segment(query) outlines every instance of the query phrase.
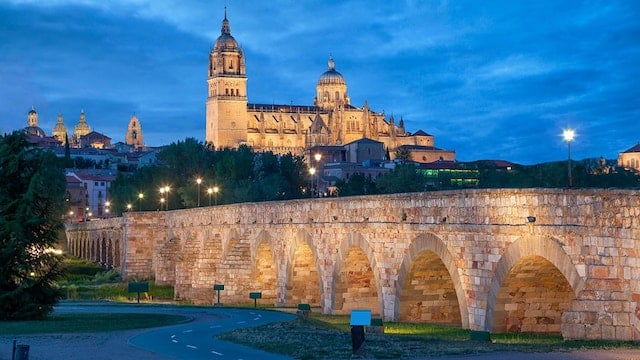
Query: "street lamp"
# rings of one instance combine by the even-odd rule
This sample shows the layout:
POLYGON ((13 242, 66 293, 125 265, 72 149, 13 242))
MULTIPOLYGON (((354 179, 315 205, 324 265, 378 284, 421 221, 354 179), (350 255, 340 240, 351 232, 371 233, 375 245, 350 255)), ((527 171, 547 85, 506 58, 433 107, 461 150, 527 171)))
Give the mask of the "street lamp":
POLYGON ((139 203, 139 211, 141 211, 141 203, 144 196, 144 194, 143 193, 139 193, 138 195, 139 203))
POLYGON ((132 205, 131 204, 127 204, 127 211, 130 211, 132 207, 132 205))
POLYGON ((318 168, 317 185, 318 197, 320 197, 320 187, 319 185, 321 173, 320 168, 320 161, 322 157, 323 156, 319 153, 315 153, 314 157, 316 161, 316 165, 318 168))
POLYGON ((563 137, 566 142, 567 142, 568 148, 568 159, 567 163, 568 175, 568 187, 571 188, 572 186, 572 180, 571 159, 571 140, 572 142, 575 136, 575 131, 572 129, 566 129, 564 130, 563 131, 563 137))
POLYGON ((202 182, 202 179, 198 177, 196 180, 198 192, 197 197, 197 206, 200 207, 200 186, 202 182))
POLYGON ((169 196, 170 188, 167 184, 164 188, 164 190, 166 194, 166 210, 168 210, 169 204, 169 196))
POLYGON ((314 167, 311 167, 309 170, 309 172, 311 176, 311 196, 313 196, 313 189, 314 181, 314 177, 316 170, 314 167))
POLYGON ((105 211, 107 219, 109 217, 110 207, 111 205, 110 201, 106 201, 105 204, 105 211))
POLYGON ((209 206, 211 206, 211 196, 213 192, 213 187, 212 189, 211 187, 207 189, 207 191, 209 198, 209 206))
POLYGON ((217 206, 217 195, 219 191, 219 187, 218 186, 214 186, 213 189, 215 201, 215 205, 217 206))

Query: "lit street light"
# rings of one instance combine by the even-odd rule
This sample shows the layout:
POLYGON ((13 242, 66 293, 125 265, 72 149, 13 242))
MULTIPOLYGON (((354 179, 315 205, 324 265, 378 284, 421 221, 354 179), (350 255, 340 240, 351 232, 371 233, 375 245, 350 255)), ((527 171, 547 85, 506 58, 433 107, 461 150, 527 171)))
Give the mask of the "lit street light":
POLYGON ((141 211, 141 203, 144 196, 144 194, 143 193, 139 193, 138 195, 139 203, 139 211, 141 211))
POLYGON ((568 172, 568 187, 571 188, 572 186, 572 179, 571 158, 571 140, 572 142, 575 136, 575 131, 572 129, 565 129, 563 132, 563 137, 566 142, 567 142, 568 148, 568 160, 567 164, 568 172))
POLYGON ((200 186, 202 182, 202 180, 201 178, 197 178, 196 180, 197 186, 197 192, 198 190, 197 199, 197 206, 200 207, 200 186))
POLYGON ((166 192, 166 205, 165 210, 168 210, 169 202, 169 194, 170 188, 167 184, 166 186, 161 187, 159 191, 160 191, 161 197, 161 204, 164 203, 165 199, 164 200, 164 195, 166 192))
POLYGON ((127 211, 130 211, 132 207, 132 205, 131 204, 127 204, 127 211))
POLYGON ((211 206, 211 196, 213 192, 213 188, 208 188, 207 191, 209 198, 209 206, 211 206))
POLYGON ((217 205, 217 195, 219 191, 219 187, 218 186, 214 186, 213 189, 215 201, 215 203, 213 204, 217 205))
POLYGON ((319 153, 317 153, 314 155, 316 162, 316 166, 318 167, 317 186, 318 196, 319 198, 321 194, 320 191, 320 187, 319 185, 321 172, 320 167, 320 161, 322 157, 323 156, 319 153))
POLYGON ((105 209, 106 217, 109 217, 110 208, 111 204, 110 201, 106 201, 105 204, 105 209))
POLYGON ((316 170, 314 167, 311 167, 309 170, 309 172, 311 176, 311 194, 309 195, 313 196, 313 189, 314 181, 314 177, 316 170))

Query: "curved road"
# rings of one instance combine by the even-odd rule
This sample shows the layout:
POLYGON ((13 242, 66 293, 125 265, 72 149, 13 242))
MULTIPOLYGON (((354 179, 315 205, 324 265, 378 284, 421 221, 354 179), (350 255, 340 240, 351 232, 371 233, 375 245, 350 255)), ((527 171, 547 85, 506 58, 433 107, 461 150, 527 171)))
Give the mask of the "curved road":
POLYGON ((279 312, 253 309, 184 307, 168 306, 105 305, 99 306, 84 304, 65 304, 56 308, 55 312, 106 312, 121 313, 125 312, 138 313, 142 312, 187 315, 195 320, 183 324, 167 326, 142 332, 129 339, 129 344, 156 354, 175 359, 266 359, 271 360, 290 359, 290 357, 266 352, 251 348, 219 340, 215 338, 217 334, 242 327, 257 326, 273 322, 286 321, 294 319, 295 315, 279 312))

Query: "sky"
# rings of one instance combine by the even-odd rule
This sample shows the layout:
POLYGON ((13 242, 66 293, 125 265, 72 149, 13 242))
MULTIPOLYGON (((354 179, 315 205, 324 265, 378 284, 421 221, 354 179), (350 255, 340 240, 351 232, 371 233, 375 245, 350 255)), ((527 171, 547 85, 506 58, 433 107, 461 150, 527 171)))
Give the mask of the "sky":
POLYGON ((60 112, 70 133, 84 110, 90 128, 112 138, 112 143, 123 141, 132 114, 139 118, 146 145, 159 146, 192 137, 204 142, 207 65, 209 52, 219 34, 226 6, 232 34, 245 52, 249 103, 312 105, 317 79, 327 68, 328 56, 333 56, 337 70, 345 77, 352 106, 362 107, 366 101, 372 110, 404 120, 408 132, 425 131, 435 137, 435 147, 455 151, 457 160, 502 159, 524 164, 566 160, 569 148, 562 137, 563 128, 574 128, 577 136, 571 143, 571 159, 604 157, 611 160, 640 141, 640 1, 621 0, 563 1, 481 1, 273 0, 269 1, 131 0, 0 0, 0 134, 26 127, 28 110, 35 106, 41 127, 50 135, 60 112))

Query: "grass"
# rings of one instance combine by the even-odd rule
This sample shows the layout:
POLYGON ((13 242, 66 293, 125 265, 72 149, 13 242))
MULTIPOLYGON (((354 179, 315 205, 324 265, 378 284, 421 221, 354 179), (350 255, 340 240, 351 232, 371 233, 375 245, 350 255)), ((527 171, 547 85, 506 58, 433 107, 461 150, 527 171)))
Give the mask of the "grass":
POLYGON ((41 334, 48 333, 74 333, 101 332, 125 330, 155 327, 170 325, 184 322, 189 319, 185 316, 161 314, 110 313, 72 313, 70 314, 64 314, 52 315, 45 320, 0 322, 0 334, 9 335, 41 334))
MULTIPOLYGON (((63 291, 65 300, 95 300, 130 301, 137 300, 137 293, 128 293, 128 284, 122 281, 117 271, 110 269, 104 269, 99 265, 73 256, 67 255, 64 260, 63 267, 63 276, 57 284, 63 291)), ((148 301, 152 300, 161 301, 172 301, 174 296, 173 287, 156 285, 154 281, 149 281, 149 292, 141 294, 141 300, 148 301)))
MULTIPOLYGON (((470 330, 429 324, 401 323, 385 323, 385 333, 367 333, 364 347, 367 357, 382 359, 404 359, 434 356, 474 354, 506 351, 529 352, 556 352, 587 349, 640 348, 640 344, 632 342, 594 341, 563 341, 562 336, 529 334, 502 334, 492 335, 492 341, 469 341, 470 330)), ((291 322, 275 323, 259 327, 239 329, 220 335, 221 339, 277 353, 285 354, 298 359, 325 359, 348 358, 352 355, 350 328, 348 316, 333 316, 313 314, 308 318, 299 318, 291 322)))

